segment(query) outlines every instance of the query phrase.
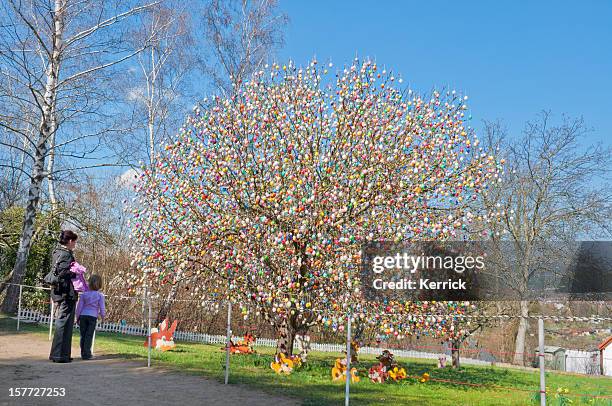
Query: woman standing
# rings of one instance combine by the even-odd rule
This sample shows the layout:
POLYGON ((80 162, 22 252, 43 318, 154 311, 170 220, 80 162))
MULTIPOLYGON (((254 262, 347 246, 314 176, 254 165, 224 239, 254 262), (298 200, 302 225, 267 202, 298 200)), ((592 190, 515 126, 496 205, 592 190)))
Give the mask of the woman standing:
POLYGON ((74 232, 67 230, 61 232, 59 243, 52 255, 52 264, 55 273, 59 279, 59 283, 52 288, 51 293, 51 298, 55 303, 56 312, 55 331, 50 354, 49 359, 55 362, 64 363, 72 361, 71 354, 72 335, 75 316, 75 306, 77 301, 78 295, 73 286, 71 279, 76 276, 71 270, 71 265, 75 261, 73 253, 78 236, 74 232))

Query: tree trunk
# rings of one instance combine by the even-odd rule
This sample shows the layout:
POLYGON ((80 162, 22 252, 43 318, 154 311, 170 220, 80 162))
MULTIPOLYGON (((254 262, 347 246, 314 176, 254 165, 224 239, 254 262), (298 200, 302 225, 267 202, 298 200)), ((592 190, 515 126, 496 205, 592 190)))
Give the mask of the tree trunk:
POLYGON ((156 323, 158 324, 162 322, 166 318, 172 307, 173 302, 178 292, 179 288, 179 282, 173 284, 170 291, 166 297, 164 301, 160 307, 157 315, 157 319, 156 323))
POLYGON ((460 366, 460 353, 459 351, 461 343, 457 340, 451 340, 451 352, 452 364, 452 368, 459 368, 460 366))
POLYGON ((300 334, 296 334, 294 341, 294 345, 299 352, 298 355, 301 359, 303 363, 307 362, 309 351, 310 353, 311 345, 310 337, 307 332, 302 331, 300 334))
MULTIPOLYGON (((57 92, 63 41, 65 0, 55 0, 53 18, 53 50, 45 73, 46 79, 44 96, 40 103, 42 107, 41 116, 41 121, 32 170, 31 180, 20 242, 13 271, 12 284, 22 284, 26 271, 26 267, 34 233, 34 222, 40 198, 42 182, 45 176, 45 159, 48 153, 48 142, 56 130, 55 126, 56 120, 53 116, 55 112, 54 108, 57 97, 57 92)), ((15 313, 18 303, 19 287, 15 285, 9 285, 1 310, 8 313, 15 313)))
POLYGON ((12 277, 13 273, 13 271, 11 270, 6 277, 5 276, 2 284, 0 284, 0 295, 6 289, 8 285, 5 283, 9 283, 12 277))
POLYGON ((521 316, 517 332, 515 343, 515 352, 514 356, 513 363, 519 365, 524 365, 525 340, 528 327, 529 303, 524 300, 520 302, 520 308, 521 316))
POLYGON ((155 104, 155 96, 156 76, 157 70, 155 56, 155 47, 151 47, 150 51, 151 53, 151 81, 147 83, 148 89, 148 97, 147 104, 148 110, 147 114, 149 142, 150 152, 149 150, 151 167, 154 171, 155 165, 155 125, 154 127, 156 113, 154 108, 155 104))
POLYGON ((53 178, 53 170, 55 162, 55 144, 57 125, 55 113, 55 108, 52 108, 51 120, 51 133, 48 146, 49 152, 49 158, 47 166, 47 177, 49 200, 50 203, 52 216, 54 216, 57 210, 57 200, 55 188, 55 182, 53 178))
POLYGON ((290 325, 290 321, 286 318, 283 318, 279 327, 278 332, 279 336, 277 342, 276 354, 283 353, 288 356, 293 355, 293 345, 296 333, 296 330, 290 325))
MULTIPOLYGON (((35 160, 33 168, 33 174, 28 194, 28 198, 19 246, 16 256, 16 260, 12 272, 11 284, 22 284, 26 271, 26 266, 34 232, 34 222, 40 197, 40 191, 43 179, 44 157, 46 153, 46 144, 43 142, 37 146, 35 153, 35 160)), ((6 313, 15 313, 19 298, 19 287, 15 285, 9 285, 7 292, 2 305, 2 311, 6 313)))

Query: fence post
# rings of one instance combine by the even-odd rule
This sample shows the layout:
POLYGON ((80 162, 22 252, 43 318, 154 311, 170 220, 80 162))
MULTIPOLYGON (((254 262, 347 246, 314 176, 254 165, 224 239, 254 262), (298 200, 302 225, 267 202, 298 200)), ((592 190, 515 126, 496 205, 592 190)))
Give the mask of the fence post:
POLYGON ((351 369, 351 314, 349 311, 347 318, 347 333, 346 356, 346 370, 345 391, 345 406, 349 406, 350 389, 351 369))
POLYGON ((19 298, 18 303, 17 322, 17 331, 21 330, 20 329, 20 319, 21 315, 22 299, 22 291, 23 285, 20 284, 19 287, 19 298))
POLYGON ((539 346, 539 350, 538 354, 540 371, 540 402, 541 406, 546 406, 546 394, 545 371, 545 361, 544 338, 544 323, 542 318, 538 318, 538 330, 539 346))
POLYGON ((150 293, 147 288, 146 296, 147 300, 148 310, 148 331, 147 335, 148 343, 147 367, 151 367, 151 348, 152 344, 151 339, 151 306, 150 293))
POLYGON ((50 300, 51 306, 49 318, 49 335, 48 340, 51 341, 52 339, 52 331, 54 312, 54 303, 52 299, 50 300))
POLYGON ((231 324, 231 302, 229 299, 227 303, 228 308, 227 315, 227 326, 226 349, 226 353, 225 372, 225 376, 224 383, 228 385, 229 376, 230 356, 231 324))

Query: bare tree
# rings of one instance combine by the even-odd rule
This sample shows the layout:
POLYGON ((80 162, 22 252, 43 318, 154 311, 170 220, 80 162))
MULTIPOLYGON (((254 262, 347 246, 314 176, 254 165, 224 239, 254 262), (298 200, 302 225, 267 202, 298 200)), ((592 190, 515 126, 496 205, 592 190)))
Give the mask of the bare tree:
MULTIPOLYGON (((8 0, 2 4, 0 23, 0 127, 14 136, 12 142, 5 143, 8 148, 20 150, 28 159, 29 163, 21 172, 30 181, 22 234, 12 277, 12 283, 22 283, 34 229, 34 219, 38 209, 43 181, 47 178, 51 183, 49 190, 53 210, 57 202, 52 182, 68 172, 79 168, 107 166, 104 155, 93 154, 102 150, 101 135, 109 131, 107 118, 113 115, 106 103, 105 82, 111 80, 112 69, 145 49, 130 50, 125 47, 123 34, 128 22, 156 3, 142 4, 130 1, 58 0, 51 1, 37 0, 8 0), (53 167, 60 156, 69 161, 68 167, 60 169, 53 167), (33 113, 24 115, 24 109, 33 113)), ((3 303, 3 310, 9 312, 15 311, 18 289, 11 285, 3 303)))
MULTIPOLYGON (((131 34, 131 44, 134 49, 139 49, 146 44, 149 48, 137 56, 126 77, 129 82, 125 87, 128 93, 125 100, 133 106, 131 119, 135 122, 134 135, 120 146, 128 155, 125 160, 128 165, 136 165, 138 158, 145 162, 155 172, 157 147, 179 128, 184 119, 188 100, 192 98, 192 89, 197 58, 191 18, 189 13, 192 8, 190 2, 169 1, 152 7, 143 14, 142 18, 131 34)), ((157 318, 158 323, 165 318, 178 291, 178 279, 166 294, 167 299, 159 309, 157 318)), ((142 303, 143 321, 146 317, 144 299, 142 303)))
MULTIPOLYGON (((21 203, 25 194, 25 185, 23 173, 25 162, 25 154, 14 149, 0 150, 3 152, 0 156, 0 164, 3 165, 3 169, 0 173, 0 212, 1 212, 13 206, 21 203)), ((6 144, 4 138, 11 138, 6 136, 0 131, 0 145, 6 144)), ((22 144, 20 147, 24 149, 27 145, 22 144)))
POLYGON ((128 200, 131 190, 125 184, 121 177, 111 177, 101 183, 90 178, 78 185, 67 187, 69 196, 66 203, 68 207, 66 222, 72 224, 79 234, 78 258, 86 265, 90 271, 101 275, 105 281, 112 280, 117 273, 124 271, 129 267, 129 245, 125 243, 128 239, 129 230, 127 226, 127 219, 123 209, 124 201, 128 200))
POLYGON ((205 29, 205 35, 211 50, 212 54, 209 60, 203 62, 202 67, 214 86, 226 96, 233 94, 233 86, 240 84, 263 65, 276 49, 280 48, 283 44, 283 30, 288 22, 288 17, 277 10, 277 0, 233 0, 227 1, 211 0, 204 9, 205 29))
POLYGON ((139 24, 134 25, 130 35, 130 46, 135 50, 147 46, 146 52, 139 53, 127 70, 125 80, 116 82, 125 92, 125 101, 131 107, 126 121, 131 119, 134 123, 131 137, 120 146, 126 153, 125 162, 130 165, 136 165, 139 159, 154 167, 156 147, 171 134, 175 133, 182 123, 186 114, 188 103, 193 103, 193 81, 197 58, 189 2, 172 0, 167 1, 152 7, 142 14, 139 24))
POLYGON ((589 131, 582 118, 563 117, 560 123, 553 125, 551 113, 545 110, 533 121, 528 122, 521 138, 511 141, 506 137, 504 128, 495 123, 486 123, 486 131, 489 145, 499 145, 507 163, 506 177, 500 187, 492 188, 485 198, 485 205, 496 210, 500 221, 489 224, 493 239, 509 240, 520 255, 517 261, 518 267, 506 275, 513 275, 512 284, 520 297, 519 306, 520 318, 515 343, 514 363, 524 365, 525 341, 528 327, 529 303, 527 297, 529 281, 547 269, 541 248, 544 243, 552 241, 557 243, 600 233, 611 235, 609 226, 612 213, 612 188, 605 178, 609 174, 612 157, 611 149, 596 145, 588 145, 583 140, 589 131))

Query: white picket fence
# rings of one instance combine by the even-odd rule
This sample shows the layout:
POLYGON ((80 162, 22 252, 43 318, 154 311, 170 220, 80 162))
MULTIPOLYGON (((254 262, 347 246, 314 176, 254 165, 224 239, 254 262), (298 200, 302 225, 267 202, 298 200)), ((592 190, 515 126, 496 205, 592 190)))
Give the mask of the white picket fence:
MULTIPOLYGON (((182 341, 209 344, 219 344, 224 345, 226 341, 226 336, 222 335, 213 335, 193 332, 179 331, 175 331, 173 336, 175 341, 182 341)), ((126 334, 146 337, 147 328, 119 323, 103 322, 96 325, 96 331, 126 334)), ((393 349, 392 352, 396 357, 407 358, 429 359, 436 360, 441 356, 445 356, 450 360, 449 354, 440 353, 433 353, 420 351, 393 349)), ((37 311, 22 308, 19 317, 22 322, 35 322, 49 324, 49 315, 45 315, 37 311)), ((310 350, 315 351, 342 353, 347 347, 343 344, 319 343, 310 343, 310 350)), ((254 345, 264 347, 276 347, 277 340, 269 338, 257 338, 254 345)), ((369 347, 360 347, 359 354, 370 354, 379 355, 383 348, 369 347)), ((461 362, 466 364, 481 365, 490 365, 490 362, 474 359, 461 357, 461 362)), ((231 338, 235 342, 243 338, 236 336, 231 338)), ((77 324, 74 328, 78 328, 77 324)))
POLYGON ((25 322, 47 324, 50 322, 50 315, 45 315, 37 311, 25 309, 21 309, 20 313, 18 316, 21 322, 25 322))

